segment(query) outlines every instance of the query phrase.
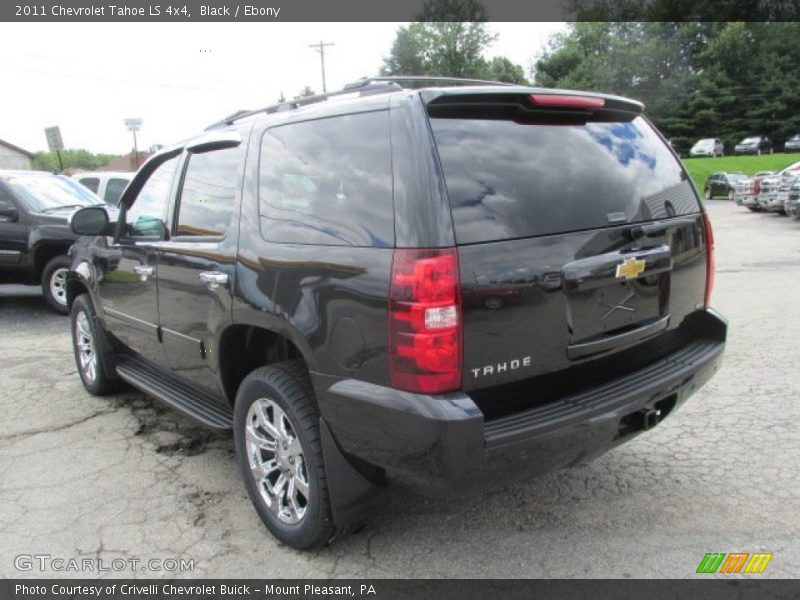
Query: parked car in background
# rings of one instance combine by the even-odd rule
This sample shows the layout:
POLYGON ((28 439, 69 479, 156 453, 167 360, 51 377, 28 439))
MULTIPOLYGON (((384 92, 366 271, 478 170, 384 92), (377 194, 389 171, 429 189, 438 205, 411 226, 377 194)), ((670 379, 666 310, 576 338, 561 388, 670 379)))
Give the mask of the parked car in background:
POLYGON ((745 138, 735 146, 734 151, 736 155, 750 154, 754 155, 769 154, 773 153, 772 143, 769 137, 761 135, 759 136, 753 136, 745 138))
POLYGON ((47 172, 0 170, 0 283, 13 283, 29 285, 41 285, 46 301, 58 312, 67 314, 66 289, 66 276, 70 262, 67 251, 77 237, 70 229, 68 219, 77 208, 104 204, 94 193, 67 177, 47 172))
POLYGON ((795 134, 784 143, 784 152, 800 152, 800 134, 795 134))
POLYGON ((763 178, 761 182, 760 191, 758 195, 758 204, 761 209, 766 211, 783 213, 784 209, 784 203, 778 196, 781 186, 794 179, 796 175, 800 174, 800 161, 789 165, 774 175, 763 178))
POLYGON ((751 177, 747 179, 738 181, 735 188, 734 199, 737 205, 745 206, 751 210, 756 212, 761 210, 758 204, 758 195, 760 191, 761 182, 764 178, 775 174, 775 171, 759 171, 751 177))
POLYGON ((105 202, 112 205, 117 206, 121 195, 127 185, 136 173, 129 172, 89 172, 72 175, 73 179, 89 189, 105 202))
POLYGON ((743 172, 717 172, 711 174, 706 181, 704 188, 705 199, 712 199, 713 197, 724 196, 733 201, 735 197, 735 189, 738 182, 749 179, 743 172))
POLYGON ((707 138, 700 140, 694 144, 690 151, 690 157, 710 156, 713 157, 720 156, 724 156, 724 144, 719 138, 707 138))
POLYGON ((795 180, 789 191, 787 199, 784 206, 785 215, 796 218, 800 218, 800 181, 795 180))
POLYGON ((792 188, 800 182, 800 171, 789 172, 782 180, 778 188, 775 202, 778 206, 776 211, 788 216, 789 215, 788 204, 790 200, 790 193, 792 188))

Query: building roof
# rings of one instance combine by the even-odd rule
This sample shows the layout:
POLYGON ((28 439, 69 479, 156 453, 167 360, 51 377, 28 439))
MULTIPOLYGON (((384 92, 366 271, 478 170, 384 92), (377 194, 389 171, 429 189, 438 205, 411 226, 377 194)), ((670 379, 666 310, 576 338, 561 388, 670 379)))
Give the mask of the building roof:
POLYGON ((138 154, 138 163, 133 153, 131 153, 120 157, 114 160, 107 165, 93 170, 103 172, 108 171, 131 172, 135 172, 152 155, 148 152, 140 151, 138 154))
POLYGON ((1 139, 0 140, 0 145, 4 146, 22 154, 26 155, 30 159, 34 159, 34 154, 22 148, 1 139))

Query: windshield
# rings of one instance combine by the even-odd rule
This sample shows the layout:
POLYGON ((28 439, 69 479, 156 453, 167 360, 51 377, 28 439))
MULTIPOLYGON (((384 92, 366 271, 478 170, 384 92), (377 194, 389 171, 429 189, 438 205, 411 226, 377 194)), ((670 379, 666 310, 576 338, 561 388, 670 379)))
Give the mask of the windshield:
POLYGON ((738 181, 743 179, 747 179, 747 176, 743 174, 739 173, 729 173, 728 175, 727 173, 727 178, 732 181, 738 181))
POLYGON ((749 137, 744 139, 739 143, 744 144, 753 144, 758 143, 760 138, 756 137, 749 137))
POLYGON ((699 140, 695 145, 696 148, 711 146, 715 143, 713 139, 702 139, 704 140, 699 140))
POLYGON ((26 204, 31 211, 40 212, 101 204, 101 200, 89 190, 78 183, 58 176, 24 176, 7 179, 7 183, 18 197, 26 204))

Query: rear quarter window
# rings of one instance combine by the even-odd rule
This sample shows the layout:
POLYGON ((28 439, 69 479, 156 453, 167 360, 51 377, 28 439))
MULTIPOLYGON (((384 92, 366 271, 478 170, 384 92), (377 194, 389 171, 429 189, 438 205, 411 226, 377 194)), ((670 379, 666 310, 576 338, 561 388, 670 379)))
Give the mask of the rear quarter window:
POLYGON ((583 125, 518 124, 512 121, 447 118, 431 118, 431 125, 442 165, 458 243, 462 244, 545 235, 606 227, 698 212, 700 208, 694 189, 670 150, 644 118, 638 117, 629 122, 590 122, 583 125))
POLYGON ((261 141, 259 176, 259 200, 262 235, 267 241, 285 243, 379 247, 391 247, 394 243, 394 231, 392 191, 391 151, 388 110, 333 117, 278 126, 266 130, 261 141))

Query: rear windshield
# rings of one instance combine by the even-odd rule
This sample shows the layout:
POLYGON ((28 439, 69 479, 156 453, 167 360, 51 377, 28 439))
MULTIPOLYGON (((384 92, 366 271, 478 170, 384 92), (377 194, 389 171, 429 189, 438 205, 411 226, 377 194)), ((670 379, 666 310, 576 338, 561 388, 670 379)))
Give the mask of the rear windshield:
POLYGON ((512 121, 492 120, 432 118, 431 124, 443 169, 458 242, 464 244, 576 231, 644 221, 699 212, 700 206, 694 190, 671 151, 642 116, 628 122, 602 122, 573 125, 518 124, 512 121))

